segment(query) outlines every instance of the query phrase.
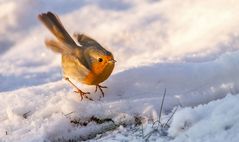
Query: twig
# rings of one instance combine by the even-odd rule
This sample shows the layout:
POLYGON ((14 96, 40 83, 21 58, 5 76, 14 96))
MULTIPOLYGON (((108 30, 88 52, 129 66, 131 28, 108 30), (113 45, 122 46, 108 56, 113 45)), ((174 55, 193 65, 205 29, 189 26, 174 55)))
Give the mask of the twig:
POLYGON ((29 111, 23 114, 23 118, 27 119, 28 116, 27 115, 32 111, 29 111))
POLYGON ((168 125, 168 124, 176 112, 178 108, 177 106, 176 108, 170 116, 168 120, 167 119, 166 123, 161 123, 161 119, 163 106, 165 100, 166 92, 166 88, 165 88, 161 104, 160 109, 159 116, 159 120, 155 121, 154 120, 152 127, 154 129, 144 136, 143 134, 143 137, 146 142, 150 140, 149 139, 155 132, 159 133, 160 136, 167 136, 167 131, 169 127, 165 127, 170 125, 168 125), (160 129, 159 127, 160 125, 160 129))
POLYGON ((164 129, 166 125, 167 127, 169 122, 170 121, 176 112, 178 108, 178 105, 170 117, 167 121, 163 126, 164 129))
POLYGON ((159 115, 159 119, 156 121, 154 121, 152 126, 153 130, 144 136, 143 134, 143 138, 146 140, 144 141, 148 141, 152 134, 156 132, 159 132, 159 126, 163 127, 161 126, 165 125, 161 123, 161 119, 163 106, 166 94, 166 89, 165 87, 163 97, 161 103, 159 115), (154 126, 157 125, 156 127, 154 126))
POLYGON ((153 130, 146 135, 144 137, 145 141, 148 141, 152 134, 156 132, 160 132, 159 131, 158 129, 155 129, 153 130))
POLYGON ((64 116, 67 116, 73 113, 76 113, 73 111, 67 114, 64 114, 64 116))
POLYGON ((161 125, 160 119, 161 121, 161 117, 163 105, 166 93, 166 88, 165 88, 163 96, 161 103, 159 115, 159 122, 161 125))
POLYGON ((157 124, 156 129, 158 129, 159 125, 162 126, 164 125, 161 123, 162 110, 165 98, 166 94, 166 89, 165 87, 163 97, 161 103, 159 115, 159 119, 156 121, 154 121, 152 126, 153 128, 156 124, 157 122, 158 124, 158 126, 157 124))

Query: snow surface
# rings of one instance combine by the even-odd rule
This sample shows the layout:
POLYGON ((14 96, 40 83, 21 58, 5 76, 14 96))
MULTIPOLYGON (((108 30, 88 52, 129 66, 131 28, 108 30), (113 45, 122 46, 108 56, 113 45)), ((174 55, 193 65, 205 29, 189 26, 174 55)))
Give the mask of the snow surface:
MULTIPOLYGON (((167 137, 161 137, 156 134, 151 136, 150 141, 236 141, 238 137, 238 110, 237 103, 239 91, 239 39, 239 0, 209 0, 205 1, 177 0, 164 0, 160 1, 154 0, 134 0, 130 1, 124 0, 85 0, 79 1, 73 0, 69 1, 25 0, 18 1, 12 0, 0 0, 0 82, 0 141, 38 141, 64 139, 62 140, 76 139, 79 135, 83 136, 100 127, 91 122, 87 127, 73 125, 69 119, 78 119, 82 121, 87 121, 93 116, 104 119, 109 117, 119 123, 123 118, 130 122, 134 116, 140 116, 148 119, 143 126, 150 129, 153 122, 157 120, 164 88, 168 88, 164 108, 165 118, 177 105, 181 106, 172 119, 167 137), (60 64, 61 57, 44 48, 44 38, 52 36, 47 30, 37 19, 37 13, 52 11, 58 14, 66 28, 72 34, 76 32, 85 33, 95 38, 114 54, 117 64, 112 76, 102 84, 108 86, 105 97, 98 102, 99 94, 93 94, 95 87, 78 84, 83 90, 90 91, 95 102, 85 100, 81 101, 79 96, 73 92, 66 82, 62 81, 60 64)), ((142 137, 131 128, 121 126, 117 130, 109 132, 91 141, 143 141, 142 137)))

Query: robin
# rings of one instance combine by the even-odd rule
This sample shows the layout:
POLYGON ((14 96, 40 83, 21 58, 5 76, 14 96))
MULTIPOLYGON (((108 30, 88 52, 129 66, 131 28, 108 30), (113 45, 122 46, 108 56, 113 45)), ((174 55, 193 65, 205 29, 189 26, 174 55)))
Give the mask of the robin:
POLYGON ((46 39, 45 41, 46 47, 57 53, 60 53, 62 56, 62 66, 64 79, 69 82, 72 87, 77 90, 73 91, 81 95, 81 100, 84 98, 91 100, 93 100, 87 96, 90 92, 85 92, 78 88, 70 79, 89 85, 96 85, 95 93, 99 89, 104 98, 104 93, 103 89, 108 87, 99 85, 108 78, 111 74, 113 70, 115 65, 115 61, 112 53, 101 46, 97 41, 90 37, 84 34, 80 34, 76 33, 73 36, 80 45, 77 44, 68 33, 62 24, 60 20, 57 15, 56 15, 51 12, 41 13, 43 14, 38 15, 39 20, 51 31, 56 38, 56 40, 52 39, 46 39))

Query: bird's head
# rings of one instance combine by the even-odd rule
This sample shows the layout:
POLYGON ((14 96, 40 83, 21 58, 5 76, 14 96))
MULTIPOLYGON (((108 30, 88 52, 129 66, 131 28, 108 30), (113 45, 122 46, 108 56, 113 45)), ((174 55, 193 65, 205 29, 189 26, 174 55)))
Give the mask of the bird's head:
POLYGON ((112 72, 116 61, 113 56, 113 54, 105 49, 101 46, 100 45, 96 45, 88 49, 88 54, 90 61, 90 66, 92 70, 95 74, 102 74, 107 73, 107 74, 112 72))

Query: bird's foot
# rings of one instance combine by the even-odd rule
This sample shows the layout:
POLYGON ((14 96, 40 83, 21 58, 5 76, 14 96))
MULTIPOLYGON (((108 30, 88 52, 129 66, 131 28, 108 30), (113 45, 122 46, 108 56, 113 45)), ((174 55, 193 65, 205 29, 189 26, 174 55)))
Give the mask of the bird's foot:
POLYGON ((83 98, 87 99, 91 101, 95 101, 93 99, 87 96, 88 94, 89 96, 90 92, 83 92, 82 90, 78 89, 75 91, 73 91, 81 96, 81 100, 83 100, 83 98))
POLYGON ((77 90, 73 92, 76 92, 74 93, 80 94, 81 98, 82 101, 84 97, 85 98, 92 101, 94 100, 86 95, 90 94, 90 92, 84 92, 81 90, 72 82, 71 81, 68 77, 64 77, 65 80, 70 83, 71 86, 77 90))
POLYGON ((104 92, 102 88, 107 88, 107 86, 96 85, 95 93, 96 91, 97 93, 98 87, 101 92, 103 98, 104 96, 104 92))

